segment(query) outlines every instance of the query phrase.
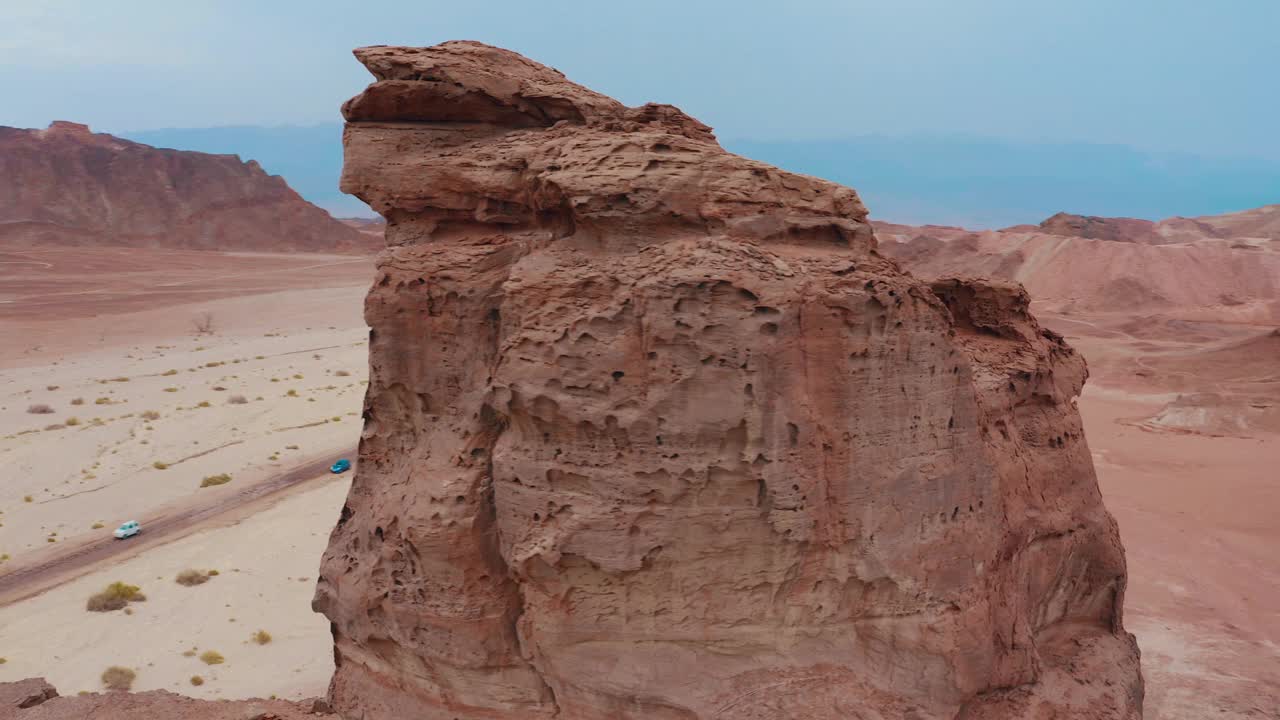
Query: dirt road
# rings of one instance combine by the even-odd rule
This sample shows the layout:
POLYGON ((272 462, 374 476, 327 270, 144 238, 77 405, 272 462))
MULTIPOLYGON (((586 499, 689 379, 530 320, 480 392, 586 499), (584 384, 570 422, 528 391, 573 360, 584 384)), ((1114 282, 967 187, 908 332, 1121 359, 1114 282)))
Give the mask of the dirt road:
POLYGON ((144 531, 133 538, 121 541, 108 534, 78 544, 68 543, 62 547, 34 553, 32 559, 4 566, 0 579, 0 607, 37 595, 114 560, 120 560, 204 529, 217 519, 231 520, 236 515, 258 504, 268 502, 297 485, 329 475, 329 468, 339 457, 355 457, 355 448, 347 452, 311 461, 219 499, 211 504, 162 511, 153 516, 139 518, 144 531))

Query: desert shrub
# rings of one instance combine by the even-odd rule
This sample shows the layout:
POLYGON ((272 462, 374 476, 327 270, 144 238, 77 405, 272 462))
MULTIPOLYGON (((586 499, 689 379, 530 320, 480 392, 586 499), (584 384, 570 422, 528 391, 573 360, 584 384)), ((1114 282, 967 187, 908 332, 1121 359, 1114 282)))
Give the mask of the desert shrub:
POLYGON ((96 522, 91 525, 91 529, 101 529, 105 527, 105 525, 101 522, 96 522))
POLYGON ((0 665, 7 663, 7 659, 3 657, 0 657, 0 665))
POLYGON ((198 570, 188 569, 180 572, 174 579, 179 584, 187 587, 199 585, 208 581, 210 576, 206 573, 198 570))
POLYGON ((66 428, 65 424, 58 423, 45 426, 44 431, 54 431, 64 429, 66 428))
POLYGON ((30 495, 25 495, 23 499, 24 503, 29 503, 33 502, 33 497, 30 495))
POLYGON ((345 370, 338 370, 333 374, 340 377, 345 377, 350 375, 350 372, 345 370))
POLYGON ((67 426, 78 426, 81 422, 78 418, 73 416, 66 419, 63 423, 67 426))
POLYGON ((216 486, 225 484, 231 481, 231 476, 225 472, 221 474, 208 476, 201 481, 200 487, 202 488, 216 486))
POLYGON ((131 669, 119 666, 111 666, 101 674, 101 680, 103 685, 112 690, 125 691, 130 689, 134 680, 136 679, 136 673, 131 669))
POLYGON ((269 644, 273 638, 269 632, 260 629, 255 633, 253 634, 252 639, 256 644, 262 645, 269 644))
POLYGON ((204 680, 201 676, 197 675, 193 675, 190 679, 190 684, 194 686, 200 686, 204 684, 204 680))
POLYGON ((292 377, 295 379, 303 379, 304 376, 301 374, 294 374, 292 377))
POLYGON ((205 312, 197 315, 192 321, 193 328, 197 334, 210 334, 214 331, 215 323, 214 317, 210 312, 205 312))
POLYGON ((94 404, 97 405, 107 405, 112 403, 111 399, 107 397, 100 397, 95 399, 94 404))
POLYGON ((195 657, 199 652, 194 648, 193 649, 185 651, 181 654, 185 657, 195 657))
POLYGON ((76 405, 76 406, 84 404, 84 398, 75 398, 70 401, 70 405, 76 405))
POLYGON ((162 391, 172 393, 179 391, 177 387, 167 387, 162 389, 164 390, 162 391))
POLYGON ((49 391, 54 391, 58 390, 60 386, 56 385, 49 385, 45 388, 49 391))
POLYGON ((211 403, 207 401, 200 401, 202 402, 198 403, 197 407, 202 408, 206 408, 211 407, 211 403))
POLYGON ((86 609, 93 612, 107 612, 121 609, 125 607, 131 602, 145 601, 145 595, 141 594, 140 587, 117 581, 110 584, 102 591, 90 597, 87 602, 86 609))
POLYGON ((121 376, 123 377, 117 377, 110 380, 112 382, 129 382, 130 378, 121 376))
POLYGON ((178 370, 174 369, 170 369, 160 374, 163 376, 172 376, 178 374, 178 370))
POLYGON ((170 466, 166 463, 161 461, 156 461, 152 463, 152 467, 158 470, 165 470, 170 466))
POLYGON ((210 390, 222 392, 220 391, 226 391, 227 388, 222 386, 213 386, 210 390))
POLYGON ((211 577, 217 576, 220 574, 218 570, 214 569, 211 569, 207 571, 207 575, 211 577))
POLYGON ((46 404, 32 404, 27 409, 27 413, 34 414, 51 414, 55 412, 53 408, 46 404))
POLYGON ((224 663, 225 659, 218 651, 208 650, 200 655, 200 660, 208 665, 215 665, 224 663))
POLYGON ((229 397, 227 402, 230 404, 246 404, 248 401, 245 396, 241 395, 233 395, 229 397))
POLYGON ((145 420, 149 421, 158 419, 160 415, 157 411, 151 410, 147 410, 141 413, 141 417, 145 420))
POLYGON ((297 397, 298 395, 296 390, 295 389, 291 389, 287 391, 286 396, 291 397, 297 397))

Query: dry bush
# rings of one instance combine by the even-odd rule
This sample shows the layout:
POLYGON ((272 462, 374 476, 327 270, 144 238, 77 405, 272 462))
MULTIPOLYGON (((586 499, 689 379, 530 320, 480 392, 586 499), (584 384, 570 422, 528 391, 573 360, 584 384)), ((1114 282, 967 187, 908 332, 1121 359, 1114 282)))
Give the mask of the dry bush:
POLYGON ((66 428, 65 424, 58 423, 45 426, 44 431, 54 431, 64 429, 66 428))
POLYGON ((200 660, 208 665, 215 665, 224 663, 224 657, 216 651, 208 650, 200 655, 200 660))
POLYGON ((227 402, 230 404, 246 404, 248 401, 245 396, 241 395, 233 395, 229 397, 227 402))
POLYGON ((110 690, 126 691, 130 689, 136 677, 136 673, 131 669, 119 666, 111 666, 101 674, 101 682, 110 690))
POLYGON ((27 409, 27 413, 34 414, 51 414, 55 412, 53 408, 46 404, 32 404, 27 409))
POLYGON ((66 419, 63 423, 67 426, 78 426, 81 422, 78 418, 73 416, 66 419))
POLYGON ((107 405, 112 404, 112 399, 105 397, 100 397, 94 400, 94 405, 107 405))
POLYGON ((75 398, 70 401, 70 405, 84 405, 84 398, 75 398))
POLYGON ((160 375, 165 376, 170 376, 177 375, 179 371, 176 369, 168 369, 160 375))
POLYGON ((198 570, 188 569, 180 572, 174 579, 179 584, 187 587, 199 585, 208 581, 211 577, 206 573, 198 570))
POLYGON ((161 461, 156 461, 152 463, 152 467, 158 470, 165 470, 170 466, 166 463, 161 461))
POLYGON ((350 375, 350 372, 345 370, 338 370, 333 374, 340 377, 345 377, 350 375))
POLYGON ((212 334, 215 326, 214 316, 208 312, 203 312, 196 316, 192 321, 193 328, 197 334, 212 334))
POLYGON ((101 522, 96 522, 92 524, 91 529, 101 529, 105 527, 105 525, 101 522))
POLYGON ((49 385, 45 388, 49 391, 55 391, 57 390, 61 387, 57 385, 49 385))
POLYGON ((141 592, 139 587, 117 581, 112 583, 104 590, 90 597, 86 605, 86 610, 94 612, 107 612, 121 609, 125 607, 131 602, 145 601, 145 596, 141 592))
POLYGON ((176 387, 167 387, 162 389, 164 390, 162 391, 171 393, 175 392, 178 392, 178 388, 176 387))
POLYGON ((197 407, 202 408, 206 408, 211 407, 211 403, 207 401, 200 401, 202 402, 198 403, 197 407))
POLYGON ((201 488, 216 486, 225 484, 231 481, 231 476, 226 473, 216 475, 208 476, 203 479, 200 485, 201 488))
POLYGON ((149 421, 158 419, 160 415, 157 411, 151 410, 147 410, 141 413, 141 417, 145 420, 149 421))
POLYGON ((190 679, 190 684, 194 686, 200 686, 204 684, 204 680, 201 676, 197 675, 193 675, 190 679))
POLYGON ((216 569, 212 569, 207 571, 207 575, 211 577, 217 576, 221 573, 216 569))
POLYGON ((264 630, 259 630, 253 634, 252 639, 256 644, 263 645, 268 644, 273 641, 271 634, 264 630))
POLYGON ((289 397, 297 397, 298 395, 296 390, 295 389, 291 389, 287 391, 286 396, 289 397))

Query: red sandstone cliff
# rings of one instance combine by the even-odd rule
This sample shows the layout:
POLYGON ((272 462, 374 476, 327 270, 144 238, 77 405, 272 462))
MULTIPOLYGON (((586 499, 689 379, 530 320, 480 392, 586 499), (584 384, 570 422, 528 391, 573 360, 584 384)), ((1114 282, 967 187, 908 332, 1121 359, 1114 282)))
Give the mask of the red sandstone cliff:
POLYGON ((344 187, 388 218, 387 244, 365 309, 371 331, 371 371, 358 473, 325 557, 314 606, 332 620, 337 668, 329 698, 338 710, 360 718, 627 720, 1140 718, 1143 693, 1136 646, 1120 618, 1127 573, 1117 530, 1101 499, 1075 401, 1087 373, 1083 361, 1060 337, 1038 327, 1019 286, 949 278, 926 285, 878 254, 866 209, 852 190, 728 154, 706 126, 668 105, 627 108, 515 53, 456 41, 431 48, 364 48, 355 53, 377 80, 346 105, 344 187))
POLYGON ((278 176, 268 176, 256 162, 242 162, 234 156, 159 149, 107 135, 91 133, 85 125, 57 121, 44 131, 0 127, 0 243, 83 245, 114 245, 211 250, 342 252, 377 247, 370 239, 302 199, 278 176))

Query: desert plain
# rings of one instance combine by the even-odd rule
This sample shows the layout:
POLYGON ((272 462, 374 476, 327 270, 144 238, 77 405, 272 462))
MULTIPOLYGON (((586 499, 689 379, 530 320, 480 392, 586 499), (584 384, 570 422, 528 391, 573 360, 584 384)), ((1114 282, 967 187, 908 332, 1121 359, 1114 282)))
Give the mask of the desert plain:
MULTIPOLYGON (((328 625, 309 606, 319 562, 351 477, 326 471, 333 458, 354 456, 367 370, 367 335, 361 302, 375 271, 372 257, 102 248, 6 249, 0 285, 0 463, 6 474, 0 495, 0 680, 44 675, 65 694, 100 689, 99 674, 110 664, 139 668, 134 690, 164 689, 204 698, 321 696, 333 670, 328 625), (87 612, 86 599, 114 581, 138 585, 147 597, 124 612, 87 612), (128 519, 144 523, 139 537, 115 542, 110 531, 128 519), (178 572, 217 570, 207 582, 189 587, 174 582, 178 572), (212 666, 199 659, 209 649, 225 660, 212 666), (231 476, 225 484, 201 487, 205 477, 231 476), (261 629, 272 637, 265 645, 252 638, 261 629)), ((1247 365, 1280 345, 1264 323, 1193 320, 1119 312, 1083 314, 1049 303, 1037 303, 1037 314, 1087 356, 1092 375, 1079 404, 1107 506, 1119 521, 1130 573, 1124 617, 1142 647, 1147 718, 1271 718, 1280 705, 1280 572, 1276 565, 1279 447, 1256 391, 1276 379, 1247 365), (1186 411, 1217 414, 1217 432, 1162 425, 1176 399, 1200 393, 1218 398, 1213 407, 1186 411)))

